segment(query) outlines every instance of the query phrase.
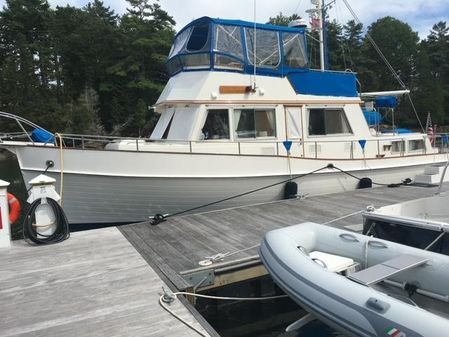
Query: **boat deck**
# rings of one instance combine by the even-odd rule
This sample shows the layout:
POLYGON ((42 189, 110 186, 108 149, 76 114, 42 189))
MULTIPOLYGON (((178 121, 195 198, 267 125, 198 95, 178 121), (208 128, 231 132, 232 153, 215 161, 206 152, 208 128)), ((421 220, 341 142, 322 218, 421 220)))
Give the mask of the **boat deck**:
MULTIPOLYGON (((163 286, 167 287, 136 251, 114 226, 97 230, 73 233, 70 239, 56 245, 33 247, 22 241, 15 241, 12 249, 0 249, 0 336, 43 336, 47 337, 80 336, 198 336, 198 334, 173 317, 157 303, 163 286)), ((213 332, 210 336, 216 336, 212 329, 196 312, 187 301, 176 301, 169 307, 183 318, 208 335, 205 328, 213 332)))
MULTIPOLYGON (((201 284, 202 276, 209 276, 204 271, 211 270, 218 275, 231 270, 230 264, 249 267, 259 265, 259 269, 240 276, 241 280, 252 277, 261 276, 265 271, 258 258, 258 245, 267 231, 286 226, 308 221, 325 224, 340 217, 359 212, 329 224, 357 231, 362 231, 362 217, 360 213, 369 205, 378 207, 433 195, 437 192, 438 187, 402 186, 394 188, 381 187, 306 198, 285 200, 269 203, 170 218, 156 226, 146 222, 121 226, 120 230, 153 268, 169 280, 178 289, 191 289, 194 285, 201 290, 201 286, 217 286, 240 280, 235 274, 227 279, 201 284), (230 255, 208 267, 199 266, 199 262, 218 253, 232 253, 230 255)), ((448 190, 449 184, 445 183, 443 190, 448 190)))

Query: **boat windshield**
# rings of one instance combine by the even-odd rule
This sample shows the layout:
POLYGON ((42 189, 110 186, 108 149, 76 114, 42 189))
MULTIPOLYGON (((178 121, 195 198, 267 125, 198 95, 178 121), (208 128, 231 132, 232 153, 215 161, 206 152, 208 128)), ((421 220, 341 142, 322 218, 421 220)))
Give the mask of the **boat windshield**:
POLYGON ((167 63, 168 72, 171 76, 181 71, 204 70, 217 70, 234 71, 250 73, 254 73, 254 58, 256 58, 256 65, 258 72, 274 75, 284 76, 293 71, 303 70, 308 67, 305 33, 304 29, 257 24, 255 30, 252 22, 225 20, 206 18, 201 18, 190 24, 178 33, 171 48, 167 63), (257 49, 254 54, 254 45, 257 49))

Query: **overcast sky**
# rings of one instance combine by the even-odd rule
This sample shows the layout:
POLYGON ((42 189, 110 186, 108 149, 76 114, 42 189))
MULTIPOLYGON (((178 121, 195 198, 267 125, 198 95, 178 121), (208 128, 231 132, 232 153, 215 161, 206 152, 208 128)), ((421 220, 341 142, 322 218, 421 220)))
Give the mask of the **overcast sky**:
MULTIPOLYGON (((386 16, 392 16, 408 23, 414 31, 418 32, 421 38, 425 38, 434 24, 440 21, 445 21, 449 24, 449 0, 347 0, 366 27, 379 18, 386 16)), ((177 31, 192 20, 204 16, 217 17, 229 19, 239 19, 253 21, 254 15, 254 0, 159 0, 160 6, 175 18, 177 31)), ((256 22, 266 22, 270 16, 276 16, 280 11, 285 15, 297 14, 304 17, 305 11, 311 7, 309 0, 257 0, 256 11, 256 22)), ((343 24, 352 18, 342 0, 337 0, 330 12, 330 17, 336 19, 343 24)), ((103 0, 104 4, 119 14, 125 13, 128 3, 124 0, 103 0)), ((52 7, 59 5, 63 6, 67 4, 78 7, 84 6, 90 0, 48 0, 52 7)), ((0 6, 4 7, 6 0, 0 0, 0 6)), ((326 4, 331 0, 325 0, 326 4)))

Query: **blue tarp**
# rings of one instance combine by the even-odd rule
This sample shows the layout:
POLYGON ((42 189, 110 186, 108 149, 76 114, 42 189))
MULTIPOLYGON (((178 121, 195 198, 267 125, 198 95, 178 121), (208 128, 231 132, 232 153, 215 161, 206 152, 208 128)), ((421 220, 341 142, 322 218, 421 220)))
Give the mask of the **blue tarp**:
POLYGON ((376 99, 375 103, 377 108, 395 108, 397 105, 397 97, 393 96, 377 96, 376 99))
POLYGON ((383 116, 377 111, 373 111, 363 110, 364 115, 367 122, 369 126, 375 126, 380 124, 383 120, 383 116))
POLYGON ((356 87, 356 76, 354 73, 342 72, 326 72, 310 70, 298 73, 292 73, 287 76, 296 93, 299 94, 304 94, 324 96, 335 96, 354 97, 358 97, 358 93, 356 87))
POLYGON ((31 139, 32 137, 33 141, 43 143, 54 143, 54 141, 55 139, 53 134, 42 129, 34 129, 31 134, 31 139))

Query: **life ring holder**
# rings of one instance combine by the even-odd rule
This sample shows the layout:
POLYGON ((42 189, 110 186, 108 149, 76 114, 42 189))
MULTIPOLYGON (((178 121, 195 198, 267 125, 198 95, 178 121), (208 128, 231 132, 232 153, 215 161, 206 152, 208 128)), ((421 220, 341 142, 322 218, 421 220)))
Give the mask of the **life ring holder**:
POLYGON ((15 223, 20 219, 21 215, 22 207, 20 202, 16 196, 11 193, 7 193, 8 202, 9 208, 9 218, 10 224, 14 224, 15 223))

